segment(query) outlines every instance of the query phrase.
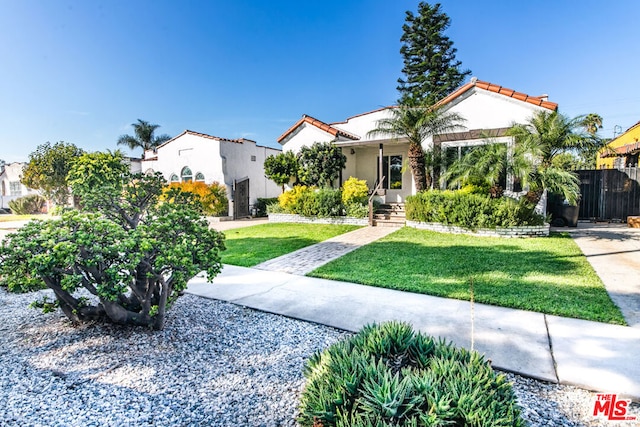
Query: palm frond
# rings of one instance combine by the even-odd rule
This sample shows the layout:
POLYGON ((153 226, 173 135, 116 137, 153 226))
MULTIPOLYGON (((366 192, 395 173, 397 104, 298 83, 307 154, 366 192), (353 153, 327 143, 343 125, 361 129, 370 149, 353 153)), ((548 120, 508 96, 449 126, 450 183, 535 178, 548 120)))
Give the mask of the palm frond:
POLYGON ((117 145, 125 145, 132 150, 141 147, 140 142, 135 138, 129 135, 122 135, 118 138, 117 145))

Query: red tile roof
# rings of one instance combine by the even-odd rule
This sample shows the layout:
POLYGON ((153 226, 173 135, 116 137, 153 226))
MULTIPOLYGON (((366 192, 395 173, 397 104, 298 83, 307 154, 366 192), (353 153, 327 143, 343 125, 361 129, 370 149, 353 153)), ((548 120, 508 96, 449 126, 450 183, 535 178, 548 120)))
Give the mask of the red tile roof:
POLYGON ((610 149, 603 152, 600 156, 601 158, 612 157, 622 157, 628 155, 632 155, 640 153, 640 142, 633 143, 627 144, 621 146, 614 149, 610 149))
POLYGON ((304 123, 307 123, 320 129, 330 134, 335 137, 340 136, 353 140, 358 140, 361 138, 359 137, 334 127, 326 123, 305 114, 297 122, 281 135, 277 140, 279 143, 292 133, 301 125, 304 123))
POLYGON ((197 132, 189 130, 185 130, 180 134, 174 137, 155 148, 156 149, 165 145, 182 136, 186 134, 197 136, 209 139, 226 142, 230 142, 237 143, 241 144, 245 142, 251 142, 255 143, 255 141, 248 139, 243 138, 235 139, 231 139, 219 137, 197 132))
POLYGON ((462 86, 438 102, 438 105, 443 105, 452 101, 472 88, 475 87, 509 97, 554 111, 558 109, 558 104, 546 100, 546 97, 538 97, 532 96, 519 92, 491 83, 482 81, 472 78, 470 82, 462 86))

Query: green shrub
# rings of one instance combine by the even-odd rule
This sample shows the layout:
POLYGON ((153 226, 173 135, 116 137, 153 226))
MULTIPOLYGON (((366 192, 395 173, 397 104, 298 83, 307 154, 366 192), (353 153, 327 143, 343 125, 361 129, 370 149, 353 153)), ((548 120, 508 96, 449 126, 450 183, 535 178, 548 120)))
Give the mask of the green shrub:
POLYGON ((341 191, 337 189, 326 188, 318 189, 314 187, 300 186, 296 186, 291 190, 286 191, 278 197, 280 207, 284 212, 294 214, 310 217, 316 216, 321 217, 327 217, 344 215, 344 207, 341 200, 341 191))
POLYGON ((368 205, 363 204, 355 202, 352 202, 345 205, 346 216, 356 218, 364 218, 368 216, 368 205))
POLYGON ((391 322, 380 325, 367 325, 356 335, 312 356, 305 367, 304 374, 307 381, 300 402, 298 420, 301 426, 441 426, 445 425, 474 426, 519 426, 523 424, 513 391, 505 376, 496 374, 480 354, 457 348, 445 342, 415 331, 407 323, 391 322))
POLYGON ((344 207, 342 204, 342 199, 341 192, 339 189, 323 188, 314 193, 315 203, 317 207, 316 216, 321 217, 328 217, 344 215, 344 207))
POLYGON ((284 210, 278 202, 274 203, 271 203, 266 206, 267 214, 288 213, 290 213, 284 210))
POLYGON ((278 203, 278 198, 257 198, 257 201, 254 206, 256 209, 256 216, 259 217, 266 217, 268 213, 267 206, 278 203))
POLYGON ((407 219, 422 222, 434 222, 459 226, 468 229, 506 227, 532 225, 543 225, 544 217, 536 213, 533 206, 523 198, 518 202, 512 199, 504 197, 500 198, 493 198, 488 194, 476 194, 465 191, 447 191, 431 190, 408 197, 406 201, 407 219))
POLYGON ((9 202, 9 207, 14 214, 21 215, 36 214, 41 213, 46 203, 45 198, 37 194, 33 194, 22 197, 16 199, 9 202))

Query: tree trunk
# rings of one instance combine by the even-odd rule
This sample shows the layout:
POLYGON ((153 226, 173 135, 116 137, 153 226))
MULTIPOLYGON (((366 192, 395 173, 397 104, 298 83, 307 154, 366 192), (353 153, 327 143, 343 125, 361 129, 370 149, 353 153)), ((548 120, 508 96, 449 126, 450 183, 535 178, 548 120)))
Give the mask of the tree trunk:
POLYGON ((421 146, 418 144, 411 143, 409 147, 408 155, 409 159, 409 164, 411 169, 415 184, 416 191, 424 191, 427 187, 427 177, 426 177, 424 153, 421 146))

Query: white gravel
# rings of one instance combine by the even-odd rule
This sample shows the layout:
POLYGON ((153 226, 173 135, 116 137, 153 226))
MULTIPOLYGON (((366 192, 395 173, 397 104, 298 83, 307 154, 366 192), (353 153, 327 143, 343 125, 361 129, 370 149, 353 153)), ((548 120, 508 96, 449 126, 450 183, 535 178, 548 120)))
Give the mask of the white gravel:
MULTIPOLYGON (((186 294, 169 311, 165 329, 157 331, 111 325, 85 325, 75 328, 59 313, 43 314, 26 306, 36 298, 34 294, 9 294, 0 288, 0 426, 293 426, 299 394, 303 385, 302 369, 306 359, 315 351, 326 347, 349 334, 335 329, 186 294)), ((591 417, 595 394, 583 390, 539 382, 509 374, 512 380, 526 419, 534 426, 608 426, 614 425, 591 417)), ((640 416, 640 408, 635 403, 629 415, 640 416)))

